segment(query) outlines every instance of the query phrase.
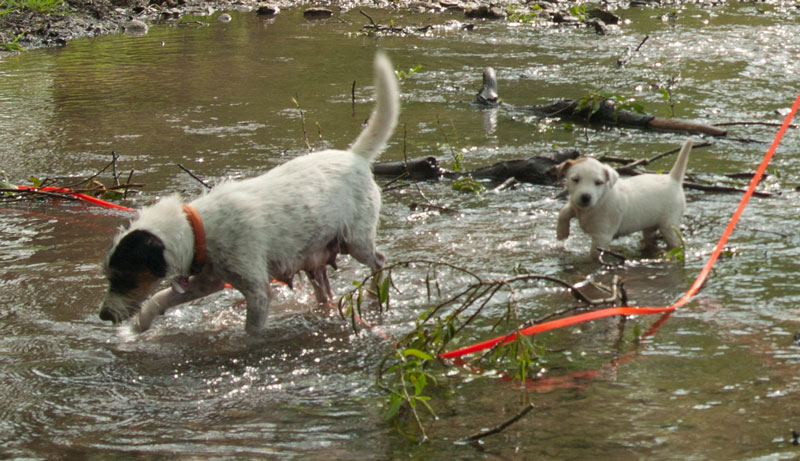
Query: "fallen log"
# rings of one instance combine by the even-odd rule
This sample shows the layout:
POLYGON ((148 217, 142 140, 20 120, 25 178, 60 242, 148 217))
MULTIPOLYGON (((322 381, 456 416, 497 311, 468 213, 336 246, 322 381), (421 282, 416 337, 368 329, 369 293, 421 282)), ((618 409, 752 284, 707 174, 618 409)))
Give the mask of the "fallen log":
POLYGON ((501 183, 513 177, 520 182, 543 185, 552 185, 556 183, 556 167, 564 161, 577 158, 580 153, 575 149, 560 149, 545 154, 524 159, 519 159, 499 162, 491 165, 467 171, 453 171, 442 168, 440 162, 434 157, 425 157, 410 159, 406 161, 378 162, 372 164, 373 175, 396 178, 400 177, 416 180, 426 180, 470 176, 476 179, 483 179, 501 183))
POLYGON ((598 107, 584 107, 580 100, 570 99, 560 100, 550 104, 542 105, 520 106, 503 103, 499 96, 496 74, 493 68, 487 67, 483 74, 483 86, 476 96, 476 104, 487 107, 499 107, 512 112, 524 112, 539 116, 556 117, 582 122, 599 123, 618 126, 629 126, 668 131, 681 132, 714 136, 727 136, 727 130, 718 127, 696 122, 657 117, 651 115, 638 113, 618 108, 614 101, 610 99, 603 100, 598 107))
POLYGON ((372 163, 372 170, 374 175, 388 177, 398 177, 402 176, 408 179, 417 180, 426 180, 439 179, 445 174, 444 170, 440 167, 439 161, 434 157, 422 157, 410 159, 406 161, 378 162, 372 163))

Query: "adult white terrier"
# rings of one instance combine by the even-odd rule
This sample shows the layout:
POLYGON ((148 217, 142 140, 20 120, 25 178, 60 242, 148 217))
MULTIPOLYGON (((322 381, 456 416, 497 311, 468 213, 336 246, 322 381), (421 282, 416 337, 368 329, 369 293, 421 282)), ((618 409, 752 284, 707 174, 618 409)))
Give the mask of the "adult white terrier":
POLYGON ((399 108, 398 82, 389 60, 383 52, 378 52, 375 62, 376 105, 367 126, 348 150, 328 150, 296 158, 258 177, 219 185, 207 194, 186 205, 175 195, 141 211, 138 218, 115 237, 104 264, 109 287, 101 305, 100 318, 118 323, 138 313, 132 327, 139 332, 147 330, 153 319, 169 308, 219 291, 228 283, 241 292, 246 300, 246 330, 251 333, 260 332, 265 325, 270 299, 269 283, 273 278, 290 284, 295 274, 304 270, 311 281, 318 303, 326 303, 333 296, 327 275, 327 264, 335 267, 336 254, 349 254, 376 273, 383 265, 386 258, 375 247, 376 230, 382 198, 370 170, 370 164, 384 149, 397 123, 399 108), (171 279, 173 287, 163 289, 151 296, 164 278, 171 279))
POLYGON ((591 256, 597 260, 600 254, 599 249, 607 249, 613 238, 643 230, 646 245, 654 245, 658 230, 670 248, 681 246, 681 240, 678 231, 685 208, 685 201, 682 184, 693 141, 689 137, 684 143, 669 174, 647 174, 621 179, 615 170, 590 157, 566 161, 560 166, 559 175, 564 177, 569 194, 569 202, 559 213, 557 227, 557 238, 564 241, 569 235, 571 219, 577 217, 581 228, 592 237, 591 256))

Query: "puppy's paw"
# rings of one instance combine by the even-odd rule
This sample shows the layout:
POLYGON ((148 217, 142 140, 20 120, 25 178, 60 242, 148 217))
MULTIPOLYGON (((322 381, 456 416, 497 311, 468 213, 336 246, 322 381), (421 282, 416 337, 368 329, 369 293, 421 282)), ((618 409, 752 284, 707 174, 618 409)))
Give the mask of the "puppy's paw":
POLYGON ((559 221, 557 226, 556 235, 557 240, 564 240, 568 238, 570 233, 570 229, 569 222, 564 223, 559 221))

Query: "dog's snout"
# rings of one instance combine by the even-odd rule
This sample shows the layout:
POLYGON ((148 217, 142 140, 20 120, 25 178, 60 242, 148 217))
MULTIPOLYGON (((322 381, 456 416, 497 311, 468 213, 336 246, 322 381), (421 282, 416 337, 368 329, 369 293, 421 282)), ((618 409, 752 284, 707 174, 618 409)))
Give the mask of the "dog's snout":
POLYGON ((592 198, 590 194, 582 194, 579 198, 579 202, 581 206, 586 206, 590 205, 591 201, 592 198))
POLYGON ((106 321, 117 322, 116 318, 113 314, 109 309, 104 308, 100 311, 99 315, 100 319, 106 321))

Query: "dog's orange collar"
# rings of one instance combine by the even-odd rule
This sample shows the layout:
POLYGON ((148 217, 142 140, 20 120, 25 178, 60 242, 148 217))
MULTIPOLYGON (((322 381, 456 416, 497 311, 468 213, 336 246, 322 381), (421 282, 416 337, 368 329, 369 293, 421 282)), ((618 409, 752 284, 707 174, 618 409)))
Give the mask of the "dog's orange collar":
POLYGON ((190 271, 190 273, 198 273, 206 261, 206 240, 204 227, 201 219, 195 209, 191 206, 187 204, 183 204, 183 210, 186 215, 193 232, 195 244, 194 247, 194 255, 190 271))

